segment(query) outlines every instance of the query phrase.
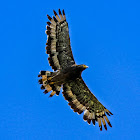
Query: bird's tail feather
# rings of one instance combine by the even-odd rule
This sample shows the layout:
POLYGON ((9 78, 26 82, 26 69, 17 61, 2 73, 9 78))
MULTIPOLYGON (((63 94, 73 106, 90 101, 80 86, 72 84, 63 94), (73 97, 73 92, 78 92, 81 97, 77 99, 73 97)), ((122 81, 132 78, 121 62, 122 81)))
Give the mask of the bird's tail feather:
POLYGON ((46 93, 45 94, 51 91, 52 91, 49 97, 52 97, 54 94, 59 95, 61 89, 61 85, 58 85, 52 82, 51 81, 51 80, 54 75, 54 73, 49 71, 40 71, 40 75, 39 73, 38 77, 41 77, 38 82, 40 82, 38 83, 42 85, 41 88, 41 89, 45 91, 42 93, 46 93))

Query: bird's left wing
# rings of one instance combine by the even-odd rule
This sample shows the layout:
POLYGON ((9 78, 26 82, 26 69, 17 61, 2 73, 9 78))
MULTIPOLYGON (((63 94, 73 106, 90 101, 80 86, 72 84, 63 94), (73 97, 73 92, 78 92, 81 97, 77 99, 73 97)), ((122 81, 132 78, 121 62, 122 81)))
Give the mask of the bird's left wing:
POLYGON ((68 103, 74 111, 74 112, 78 112, 76 113, 81 114, 83 111, 84 113, 83 119, 89 123, 90 125, 91 121, 95 126, 95 122, 97 121, 99 125, 101 131, 102 129, 102 123, 107 131, 106 121, 111 128, 112 126, 106 115, 106 114, 110 116, 111 115, 113 115, 110 111, 105 108, 91 92, 87 86, 86 85, 82 78, 83 77, 80 77, 73 81, 70 81, 63 85, 63 95, 65 98, 69 103, 68 103))
POLYGON ((59 16, 54 10, 55 17, 54 15, 52 19, 49 15, 47 15, 50 22, 47 22, 48 26, 47 27, 46 34, 48 35, 47 44, 46 42, 47 48, 46 46, 47 54, 49 54, 49 58, 48 58, 50 65, 54 70, 63 69, 72 65, 76 63, 75 62, 72 53, 70 42, 69 32, 68 27, 68 22, 67 24, 65 13, 63 9, 62 14, 59 8, 59 16))

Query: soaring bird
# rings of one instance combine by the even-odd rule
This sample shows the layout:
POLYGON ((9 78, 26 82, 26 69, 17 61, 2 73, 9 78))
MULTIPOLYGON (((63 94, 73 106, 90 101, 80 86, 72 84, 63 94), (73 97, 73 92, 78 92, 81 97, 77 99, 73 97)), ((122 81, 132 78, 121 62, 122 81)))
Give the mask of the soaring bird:
POLYGON ((102 131, 102 124, 107 131, 106 121, 111 128, 112 126, 109 120, 106 115, 113 115, 112 113, 101 104, 95 96, 89 89, 83 80, 81 76, 83 70, 84 70, 89 67, 83 64, 78 66, 74 60, 71 48, 69 33, 68 24, 66 20, 65 11, 58 9, 59 14, 56 13, 56 11, 53 11, 55 16, 51 18, 48 14, 47 16, 50 22, 47 22, 48 26, 46 26, 47 41, 46 46, 46 53, 49 55, 48 60, 50 65, 54 71, 53 72, 47 71, 40 71, 38 77, 40 77, 39 82, 41 85, 41 89, 43 89, 45 94, 51 91, 50 97, 52 97, 54 94, 59 95, 61 88, 63 89, 62 93, 64 97, 68 102, 68 104, 75 113, 76 111, 79 115, 80 114, 84 111, 83 119, 89 123, 87 124, 93 123, 94 126, 96 122, 97 122, 101 131, 102 131))

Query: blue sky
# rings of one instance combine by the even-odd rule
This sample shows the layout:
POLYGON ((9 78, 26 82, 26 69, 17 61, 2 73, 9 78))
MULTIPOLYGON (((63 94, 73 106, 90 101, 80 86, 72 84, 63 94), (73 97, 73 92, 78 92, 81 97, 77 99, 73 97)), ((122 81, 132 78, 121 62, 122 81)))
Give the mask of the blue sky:
POLYGON ((1 70, 0 68, 1 78, 0 119, 0 139, 5 140, 27 140, 54 140, 58 139, 65 140, 80 140, 84 139, 93 140, 105 139, 110 140, 121 140, 125 139, 129 140, 136 139, 140 139, 140 134, 139 120, 140 113, 139 109, 140 105, 140 24, 140 8, 139 10, 140 2, 137 0, 121 0, 113 1, 109 0, 91 1, 92 0, 83 1, 75 0, 67 1, 62 0, 58 1, 48 1, 42 0, 38 1, 34 0, 26 1, 28 0, 20 1, 15 0, 11 1, 2 1, 0 7, 0 27, 1 32, 0 36, 1 48, 0 56, 1 64, 1 70), (58 97, 48 98, 49 95, 44 95, 40 89, 37 76, 40 70, 51 70, 47 60, 47 56, 45 53, 45 44, 46 42, 45 27, 48 20, 46 16, 48 14, 52 17, 54 8, 57 12, 58 7, 65 10, 66 15, 69 26, 70 35, 73 54, 77 64, 85 64, 89 66, 82 74, 83 78, 90 89, 96 96, 114 115, 109 118, 112 124, 112 128, 108 127, 108 131, 103 130, 101 133, 97 125, 95 126, 89 125, 82 120, 83 115, 78 115, 71 110, 61 93, 58 97))

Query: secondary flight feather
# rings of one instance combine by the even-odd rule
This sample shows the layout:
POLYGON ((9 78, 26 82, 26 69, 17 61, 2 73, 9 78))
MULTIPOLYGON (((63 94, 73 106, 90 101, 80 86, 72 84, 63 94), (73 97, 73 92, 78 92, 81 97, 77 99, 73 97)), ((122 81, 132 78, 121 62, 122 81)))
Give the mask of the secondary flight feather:
POLYGON ((41 85, 41 89, 43 89, 45 94, 49 92, 51 92, 50 96, 51 98, 54 94, 59 95, 61 88, 63 88, 63 92, 62 93, 64 97, 68 102, 68 105, 72 108, 75 113, 76 111, 79 115, 80 114, 84 112, 83 119, 88 122, 89 125, 92 122, 94 126, 97 122, 99 126, 100 130, 102 130, 102 124, 107 131, 107 127, 106 123, 111 127, 112 127, 111 123, 107 117, 107 115, 113 115, 111 112, 102 105, 89 89, 83 80, 81 76, 83 69, 84 71, 87 67, 87 66, 83 64, 81 65, 77 65, 73 57, 70 41, 68 25, 65 14, 64 10, 61 11, 59 8, 58 15, 55 10, 54 12, 54 16, 51 18, 48 14, 47 16, 49 20, 49 22, 47 22, 48 26, 46 26, 47 41, 46 46, 46 53, 49 55, 48 60, 50 65, 54 71, 55 72, 45 71, 41 71, 38 77, 40 77, 39 82, 41 85))

